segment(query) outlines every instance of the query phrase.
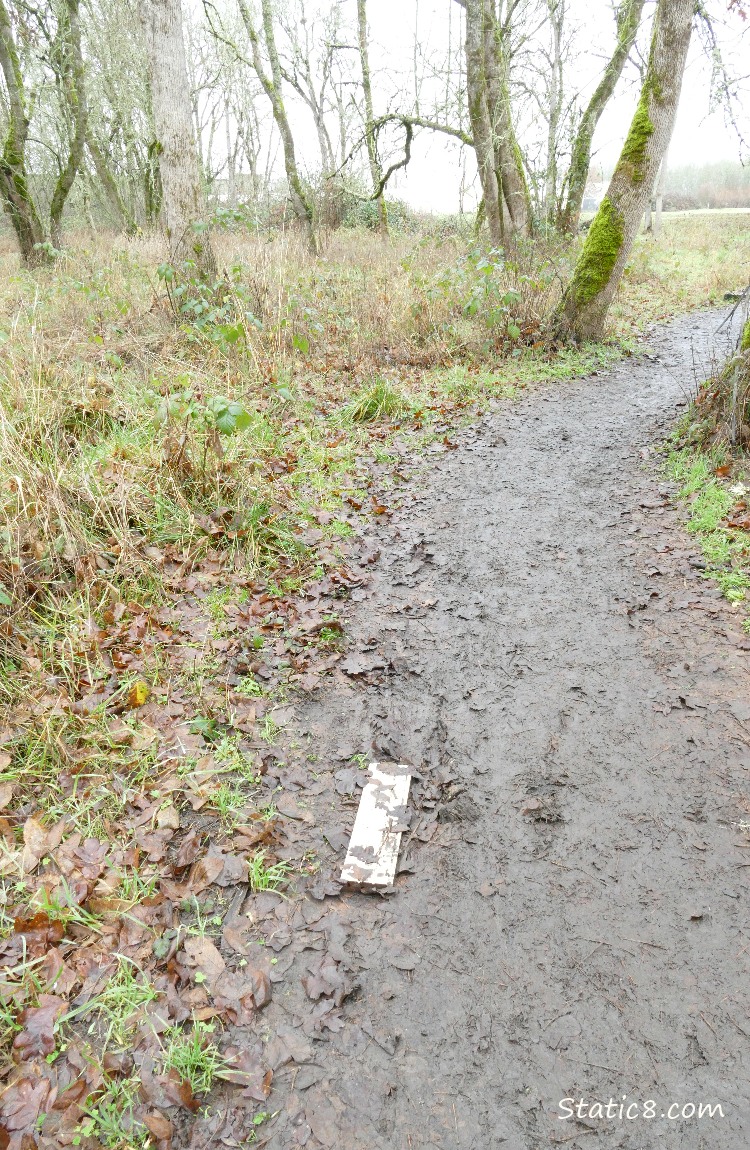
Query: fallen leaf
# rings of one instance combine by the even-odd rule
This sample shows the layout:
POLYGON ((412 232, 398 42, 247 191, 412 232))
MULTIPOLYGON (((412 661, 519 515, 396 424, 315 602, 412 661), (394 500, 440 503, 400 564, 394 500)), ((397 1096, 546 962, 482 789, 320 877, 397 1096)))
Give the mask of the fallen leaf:
POLYGON ((207 855, 194 864, 188 880, 188 887, 192 893, 199 893, 215 882, 224 869, 224 858, 217 855, 207 855))
POLYGON ((301 983, 309 998, 316 1001, 322 997, 330 997, 334 1005, 339 1007, 353 988, 340 969, 340 964, 328 955, 324 955, 316 964, 308 967, 310 972, 309 976, 301 978, 301 983))
POLYGON ((47 830, 37 819, 32 816, 25 821, 23 832, 24 849, 22 859, 22 867, 25 874, 32 872, 47 852, 48 846, 47 830))
POLYGON ((129 709, 135 709, 144 705, 148 698, 150 693, 148 685, 140 679, 130 687, 127 698, 129 709))
MULTIPOLYGON (((33 1137, 38 1117, 49 1095, 50 1083, 44 1079, 35 1081, 25 1077, 13 1083, 4 1090, 0 1102, 0 1145, 8 1147, 10 1140, 6 1141, 2 1138, 3 1134, 19 1132, 28 1133, 32 1145, 36 1145, 36 1141, 33 1137)), ((22 1146, 26 1143, 14 1140, 14 1145, 22 1146)))
POLYGON ((55 995, 42 994, 38 995, 38 1006, 24 1008, 17 1017, 21 1029, 14 1039, 13 1048, 19 1060, 23 1061, 50 1054, 55 1050, 56 1042, 54 1034, 55 1024, 67 1005, 63 999, 55 995))
POLYGON ((154 1111, 143 1116, 143 1121, 151 1133, 159 1140, 165 1140, 171 1138, 172 1134, 172 1124, 167 1117, 158 1111, 154 1111))
POLYGON ((176 830, 180 829, 180 820, 179 815, 175 807, 171 804, 162 808, 158 813, 156 819, 156 824, 158 828, 162 829, 166 828, 176 830))
POLYGON ((213 990, 217 981, 226 970, 226 965, 217 947, 208 938, 186 938, 183 944, 183 949, 188 965, 195 968, 196 975, 201 974, 203 978, 194 978, 198 982, 204 982, 209 990, 213 990))
POLYGON ((22 939, 24 947, 30 957, 40 957, 46 954, 50 947, 62 939, 64 932, 64 925, 58 920, 52 920, 43 912, 38 912, 30 918, 17 918, 14 923, 14 934, 22 939))

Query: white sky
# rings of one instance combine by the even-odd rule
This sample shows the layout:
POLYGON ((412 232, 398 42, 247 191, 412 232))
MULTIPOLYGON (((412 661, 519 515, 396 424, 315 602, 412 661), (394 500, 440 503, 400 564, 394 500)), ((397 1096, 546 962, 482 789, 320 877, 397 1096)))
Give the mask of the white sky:
MULTIPOLYGON (((419 56, 439 68, 445 59, 452 29, 454 52, 463 55, 459 37, 463 13, 454 0, 367 0, 375 116, 391 110, 413 110, 415 28, 419 30, 419 56)), ((465 209, 472 210, 479 196, 473 152, 447 137, 424 130, 415 137, 409 169, 396 173, 389 185, 389 194, 422 209, 450 213, 458 211, 463 187, 465 209)), ((711 68, 696 28, 693 37, 669 159, 671 167, 740 159, 740 143, 736 133, 726 123, 723 108, 711 109, 711 68)), ((564 0, 572 45, 565 75, 566 96, 579 94, 578 107, 584 107, 615 44, 614 0, 564 0)), ((619 154, 638 98, 640 76, 637 68, 629 63, 599 124, 594 140, 592 167, 611 170, 619 154)), ((750 73, 750 22, 727 14, 727 0, 707 0, 723 55, 731 74, 750 73)), ((285 95, 301 166, 314 174, 321 160, 309 110, 287 85, 285 95)), ((315 27, 315 17, 339 5, 342 19, 342 36, 352 49, 346 55, 354 68, 356 0, 304 0, 309 26, 315 27)), ((421 95, 421 115, 431 116, 435 99, 444 89, 443 81, 426 78, 421 95)), ((526 112, 518 128, 522 146, 532 148, 547 131, 542 123, 534 131, 526 112)), ((646 55, 655 0, 647 0, 644 23, 638 38, 642 56, 646 55)), ((745 138, 750 140, 750 92, 740 115, 745 138)), ((283 175, 282 158, 277 136, 273 138, 273 172, 283 175)), ((549 27, 537 20, 536 47, 548 43, 549 27)), ((194 17, 201 19, 202 0, 185 0, 194 17)), ((224 11, 237 17, 236 0, 218 0, 224 11)), ((266 124, 271 127, 270 113, 264 95, 259 96, 266 124)), ((299 0, 276 0, 292 14, 299 0)), ((336 139, 336 125, 330 121, 332 139, 336 139)), ((536 0, 536 12, 544 8, 543 0, 536 0)), ((279 30, 280 48, 284 52, 283 35, 279 30)), ((515 79, 526 80, 517 68, 515 79)), ((534 0, 528 0, 529 10, 534 12, 534 0)))
MULTIPOLYGON (((398 73, 406 77, 411 68, 417 5, 419 10, 420 41, 426 54, 428 47, 447 43, 448 7, 452 5, 454 28, 459 8, 452 0, 370 0, 368 5, 375 100, 381 99, 375 114, 384 110, 383 102, 398 73)), ((710 111, 710 65, 694 32, 675 130, 669 157, 670 167, 739 159, 739 144, 736 134, 726 126, 722 109, 710 111)), ((391 188, 393 194, 420 208, 449 212, 457 210, 461 175, 459 167, 460 148, 431 133, 422 132, 416 142, 412 162, 406 174, 398 173, 391 188)), ((568 85, 589 91, 614 42, 614 21, 607 0, 569 0, 571 25, 578 29, 579 61, 568 70, 568 85)), ((595 162, 610 168, 616 161, 638 98, 638 72, 630 66, 598 127, 594 142, 595 162)), ((737 59, 741 47, 739 36, 741 25, 737 18, 733 27, 716 26, 727 58, 737 59)), ((473 158, 465 148, 469 180, 474 175, 473 158)), ((720 2, 714 5, 720 19, 726 18, 726 5, 720 2)), ((476 197, 467 197, 467 208, 476 197)))

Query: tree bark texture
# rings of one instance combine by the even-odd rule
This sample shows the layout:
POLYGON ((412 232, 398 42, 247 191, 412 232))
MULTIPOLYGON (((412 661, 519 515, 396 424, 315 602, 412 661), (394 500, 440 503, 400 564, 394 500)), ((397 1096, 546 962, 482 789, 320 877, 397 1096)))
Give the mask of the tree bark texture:
POLYGON ((559 126, 562 113, 563 82, 562 42, 565 17, 565 0, 548 0, 549 20, 552 34, 551 71, 548 90, 549 94, 547 148, 547 168, 545 180, 544 206, 546 219, 549 225, 554 224, 557 210, 559 126))
POLYGON ((484 0, 465 0, 466 20, 466 39, 465 43, 467 78, 468 109, 486 218, 492 247, 501 247, 503 239, 503 223, 500 190, 496 172, 492 122, 488 106, 484 35, 484 0))
POLYGON ((81 34, 79 12, 79 0, 65 0, 62 11, 58 36, 59 70, 60 83, 68 110, 71 136, 67 159, 60 172, 54 188, 50 206, 51 243, 57 248, 62 247, 62 216, 67 200, 84 157, 88 124, 88 112, 85 85, 85 73, 81 47, 81 34))
POLYGON ((49 255, 42 246, 46 239, 45 232, 30 191, 26 166, 26 145, 29 127, 23 78, 9 13, 4 0, 0 0, 0 63, 5 81, 8 103, 8 120, 0 163, 0 189, 4 206, 10 217, 19 246, 23 262, 29 266, 49 261, 49 255))
POLYGON ((246 0, 238 0, 238 7, 251 43, 254 68, 271 105, 275 122, 281 136, 289 194, 295 214, 301 224, 309 246, 313 254, 319 254, 319 245, 316 231, 312 204, 304 188, 297 165, 294 141, 283 98, 282 85, 282 72, 275 40, 271 0, 261 0, 264 39, 272 75, 267 75, 262 59, 259 38, 246 0))
POLYGON ((602 114, 614 91, 635 41, 640 23, 645 0, 623 0, 617 12, 617 40, 615 49, 593 94, 582 116, 573 143, 569 171, 567 177, 567 196, 565 206, 558 218, 558 228, 569 235, 577 231, 590 166, 592 142, 595 130, 602 114))
POLYGON ((483 0, 483 44, 488 105, 492 130, 495 169, 499 187, 506 207, 510 232, 530 235, 532 220, 530 198, 524 172, 522 156, 513 125, 508 77, 508 58, 503 32, 497 17, 495 0, 483 0))
MULTIPOLYGON (((358 40, 365 111, 365 132, 369 166, 374 193, 382 186, 382 170, 377 151, 377 143, 374 128, 374 118, 371 79, 369 59, 367 25, 366 0, 357 0, 358 40)), ((378 212, 378 229, 384 241, 388 241, 390 237, 387 208, 383 190, 381 190, 376 200, 378 212)))
POLYGON ((512 121, 508 77, 508 60, 501 27, 497 19, 494 0, 459 0, 466 11, 466 57, 469 118, 491 242, 497 248, 517 233, 529 234, 531 230, 531 207, 521 156, 512 121))
POLYGON ((190 95, 183 34, 181 0, 144 0, 145 29, 148 47, 150 84, 154 124, 163 194, 163 214, 172 264, 178 268, 186 262, 194 263, 199 275, 207 280, 215 280, 217 273, 217 264, 205 222, 198 155, 193 132, 190 95))
POLYGON ((602 337, 606 315, 633 247, 658 169, 669 143, 677 110, 695 9, 694 0, 658 0, 648 63, 637 109, 606 195, 589 230, 571 280, 558 310, 557 325, 562 334, 585 340, 596 340, 602 337))
POLYGON ((138 229, 135 220, 131 214, 125 201, 121 194, 116 180, 107 163, 105 156, 92 134, 88 133, 86 141, 86 145, 99 181, 120 225, 128 236, 135 235, 138 229))

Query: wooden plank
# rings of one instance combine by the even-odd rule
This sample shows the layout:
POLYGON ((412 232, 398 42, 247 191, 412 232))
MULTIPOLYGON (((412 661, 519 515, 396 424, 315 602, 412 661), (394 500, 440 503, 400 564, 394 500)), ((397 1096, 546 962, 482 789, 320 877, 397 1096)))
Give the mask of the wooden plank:
POLYGON ((370 777, 363 790, 341 876, 342 883, 364 887, 387 887, 393 885, 409 793, 412 767, 402 764, 395 765, 372 763, 370 767, 370 777))

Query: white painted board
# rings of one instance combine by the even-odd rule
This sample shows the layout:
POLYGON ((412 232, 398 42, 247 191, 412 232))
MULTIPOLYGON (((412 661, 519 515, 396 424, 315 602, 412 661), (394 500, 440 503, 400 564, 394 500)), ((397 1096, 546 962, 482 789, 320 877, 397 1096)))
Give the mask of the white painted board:
POLYGON ((393 885, 395 875, 411 780, 411 767, 402 765, 372 763, 370 767, 370 777, 363 790, 341 876, 342 883, 366 887, 387 887, 393 885))

